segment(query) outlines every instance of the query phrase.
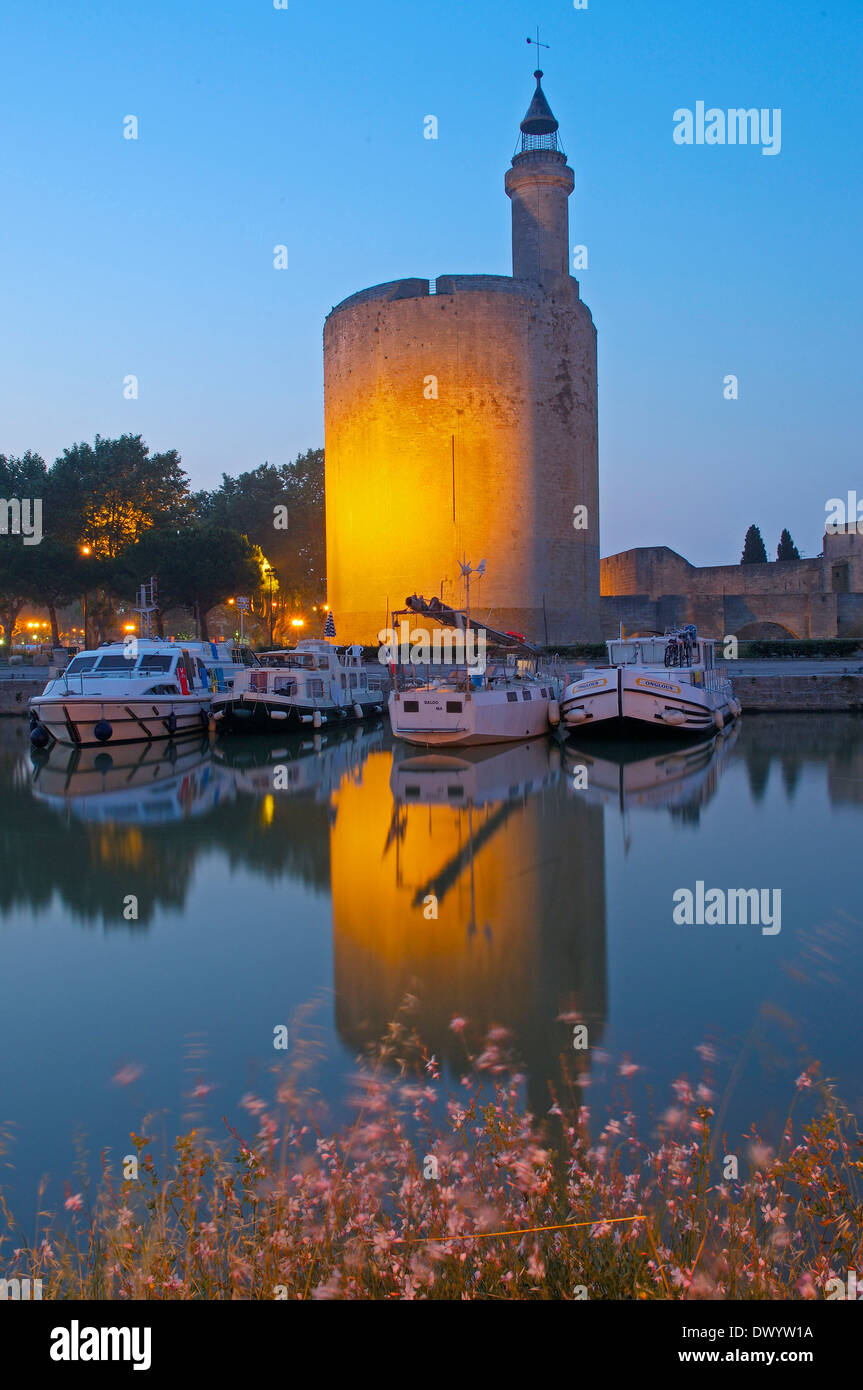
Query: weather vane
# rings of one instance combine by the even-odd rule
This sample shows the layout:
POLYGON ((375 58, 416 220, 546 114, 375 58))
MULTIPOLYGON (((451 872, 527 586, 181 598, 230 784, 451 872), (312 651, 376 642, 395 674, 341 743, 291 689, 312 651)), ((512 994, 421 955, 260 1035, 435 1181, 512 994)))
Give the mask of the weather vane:
MULTIPOLYGON (((547 49, 551 48, 549 44, 543 43, 540 42, 539 33, 539 28, 537 27, 535 40, 529 37, 528 36, 526 42, 529 44, 534 44, 539 48, 545 47, 547 49)), ((538 55, 538 60, 539 58, 541 55, 538 55)))

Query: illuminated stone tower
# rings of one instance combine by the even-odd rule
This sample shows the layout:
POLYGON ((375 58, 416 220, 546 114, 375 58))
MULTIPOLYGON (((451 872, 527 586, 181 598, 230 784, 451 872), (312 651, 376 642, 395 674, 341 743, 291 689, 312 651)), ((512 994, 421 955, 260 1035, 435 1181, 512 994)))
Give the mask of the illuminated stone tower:
POLYGON ((335 615, 339 641, 375 641, 388 612, 413 592, 461 605, 458 559, 487 560, 486 576, 471 588, 472 609, 495 627, 522 632, 532 640, 557 644, 599 638, 599 574, 596 331, 569 269, 568 199, 574 184, 537 71, 537 84, 504 185, 512 205, 513 276, 453 275, 390 282, 353 294, 330 313, 324 331, 328 600, 335 615))

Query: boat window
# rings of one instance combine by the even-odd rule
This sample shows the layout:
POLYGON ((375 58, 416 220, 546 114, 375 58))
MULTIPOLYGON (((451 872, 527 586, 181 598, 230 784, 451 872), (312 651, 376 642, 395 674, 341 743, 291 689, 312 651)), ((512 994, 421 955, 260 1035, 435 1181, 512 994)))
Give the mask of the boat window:
POLYGON ((74 658, 67 668, 65 674, 83 673, 91 670, 95 664, 96 660, 96 656, 79 656, 74 658))
POLYGON ((507 692, 507 702, 518 702, 518 692, 507 692))
POLYGON ((267 688, 268 670, 258 670, 250 672, 249 681, 249 690, 259 693, 266 693, 267 688))
POLYGON ((449 797, 458 798, 463 798, 465 794, 464 788, 460 785, 451 785, 447 787, 447 793, 449 797))
POLYGON ((169 672, 172 662, 175 658, 170 654, 165 655, 146 653, 141 656, 138 672, 142 676, 169 672))
POLYGON ((341 690, 344 691, 346 690, 346 677, 343 672, 340 677, 341 690))
POLYGON ((149 688, 145 693, 147 695, 178 695, 180 692, 178 686, 171 684, 159 684, 149 688))
POLYGON ((112 670, 117 671, 130 671, 135 664, 136 657, 128 657, 124 655, 107 655, 100 658, 99 663, 97 668, 99 672, 112 670))
POLYGON ((297 693, 297 680, 293 677, 278 676, 274 678, 273 687, 273 692, 287 696, 295 696, 297 693))
POLYGON ((461 713, 463 707, 461 701, 446 701, 446 713, 461 713))
POLYGON ((531 692, 527 690, 523 690, 522 697, 524 701, 530 701, 532 697, 531 692))
POLYGON ((307 682, 308 694, 312 697, 323 698, 324 690, 324 684, 322 680, 312 679, 307 682))
POLYGON ((415 700, 405 700, 403 703, 405 713, 418 713, 419 709, 419 703, 415 700))

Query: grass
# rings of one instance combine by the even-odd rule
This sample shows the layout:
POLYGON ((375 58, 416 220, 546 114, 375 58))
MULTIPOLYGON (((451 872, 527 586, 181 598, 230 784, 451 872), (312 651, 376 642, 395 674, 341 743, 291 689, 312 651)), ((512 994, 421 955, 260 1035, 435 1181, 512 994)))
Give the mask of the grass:
POLYGON ((4 1277, 42 1278, 44 1299, 651 1299, 787 1299, 824 1297, 826 1281, 863 1268, 863 1141, 857 1121, 812 1066, 798 1078, 778 1148, 774 1153, 753 1130, 733 1143, 715 1132, 709 1049, 702 1082, 675 1081, 670 1105, 642 1138, 624 1092, 636 1066, 619 1067, 619 1112, 603 1121, 589 1114, 576 1075, 567 1075, 546 1116, 536 1120, 523 1112, 520 1081, 503 1030, 495 1030, 471 1053, 463 1020, 452 1021, 465 1046, 465 1074, 450 1095, 435 1063, 404 1024, 393 1024, 379 1051, 353 1076, 354 1121, 333 1133, 322 1129, 320 1100, 307 1084, 303 1055, 274 1079, 274 1098, 243 1097, 250 1134, 225 1126, 221 1141, 191 1129, 157 1159, 158 1140, 145 1132, 132 1136, 139 1177, 124 1177, 104 1161, 96 1191, 68 1189, 63 1212, 40 1211, 32 1238, 21 1233, 0 1193, 6 1228, 0 1239, 4 1277), (739 1176, 730 1176, 729 1151, 738 1155, 739 1176))

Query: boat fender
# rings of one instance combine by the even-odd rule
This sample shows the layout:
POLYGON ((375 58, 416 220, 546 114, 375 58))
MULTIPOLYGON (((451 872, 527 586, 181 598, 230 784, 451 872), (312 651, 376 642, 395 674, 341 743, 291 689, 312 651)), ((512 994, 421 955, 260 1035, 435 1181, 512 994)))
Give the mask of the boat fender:
POLYGON ((724 726, 724 718, 721 710, 717 709, 713 713, 714 722, 717 729, 722 730, 724 726))
POLYGON ((104 743, 111 739, 113 732, 112 725, 106 719, 100 719, 94 725, 93 732, 96 739, 100 742, 104 743))
POLYGON ((300 716, 301 723, 306 724, 314 721, 312 715, 304 714, 300 716))
POLYGON ((682 711, 674 709, 668 709, 663 712, 662 717, 665 722, 672 725, 678 725, 682 723, 685 717, 682 711))
POLYGON ((165 725, 169 733, 172 734, 176 732, 177 726, 177 719, 175 714, 172 710, 165 721, 165 725))
POLYGON ((319 710, 315 710, 313 714, 312 719, 313 727, 318 730, 321 727, 323 722, 321 714, 319 710))
POLYGON ((270 710, 270 717, 274 720, 283 720, 288 718, 288 714, 285 710, 270 710))
POLYGON ((355 718, 359 720, 363 717, 363 711, 361 705, 358 703, 353 703, 353 713, 355 718))
POLYGON ((560 709, 560 705, 558 699, 552 699, 548 705, 548 719, 549 723, 553 728, 559 725, 561 716, 560 709))
POLYGON ((570 708, 565 715, 565 721, 567 725, 574 724, 578 724, 582 722, 586 719, 586 711, 582 708, 570 708))
POLYGON ((732 713, 735 718, 739 717, 742 711, 742 706, 740 700, 734 699, 731 705, 732 713))
POLYGON ((35 748, 42 749, 46 748, 51 740, 51 736, 49 732, 42 723, 37 722, 33 726, 30 735, 30 739, 31 745, 35 748))

